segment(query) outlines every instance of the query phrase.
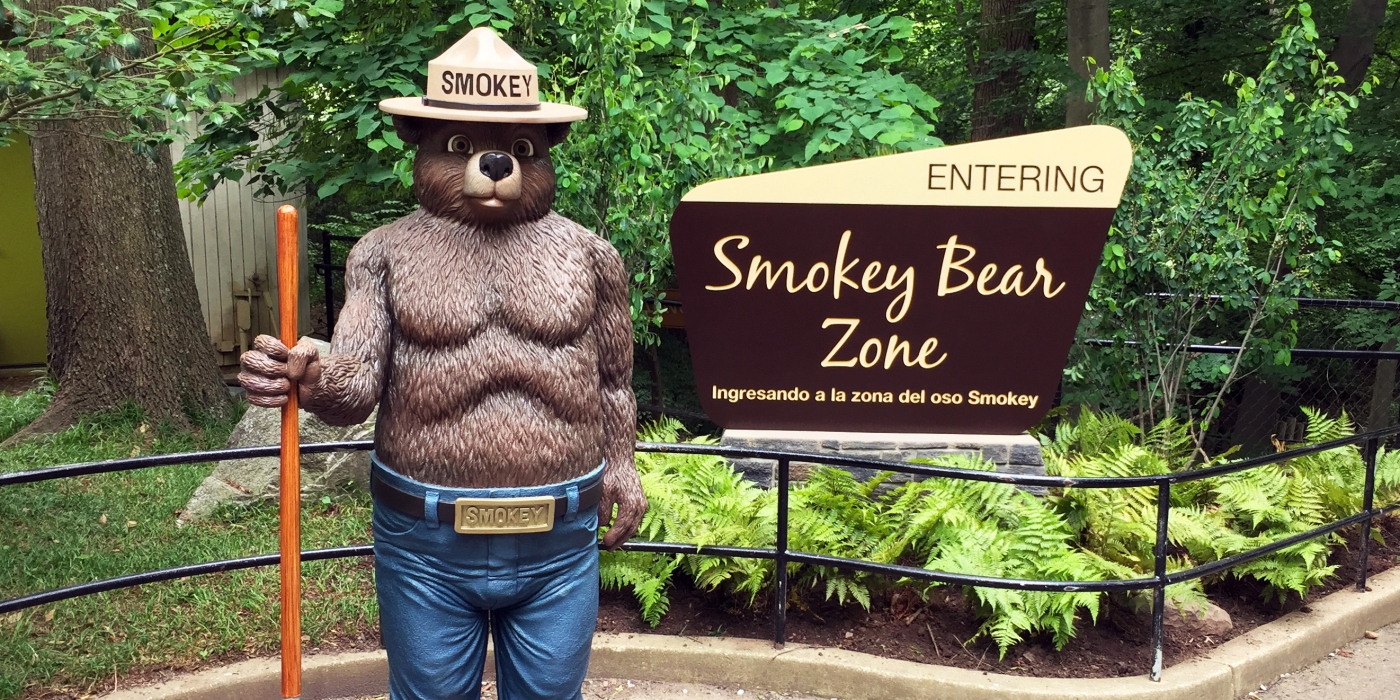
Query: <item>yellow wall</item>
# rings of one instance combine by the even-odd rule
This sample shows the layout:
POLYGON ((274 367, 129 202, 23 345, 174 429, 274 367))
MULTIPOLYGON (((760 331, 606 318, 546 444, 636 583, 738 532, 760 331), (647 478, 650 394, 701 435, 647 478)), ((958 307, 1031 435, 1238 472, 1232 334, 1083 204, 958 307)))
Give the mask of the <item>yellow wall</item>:
POLYGON ((27 139, 20 134, 15 145, 0 149, 0 367, 45 363, 47 355, 46 340, 45 291, 34 195, 34 182, 30 151, 27 139))

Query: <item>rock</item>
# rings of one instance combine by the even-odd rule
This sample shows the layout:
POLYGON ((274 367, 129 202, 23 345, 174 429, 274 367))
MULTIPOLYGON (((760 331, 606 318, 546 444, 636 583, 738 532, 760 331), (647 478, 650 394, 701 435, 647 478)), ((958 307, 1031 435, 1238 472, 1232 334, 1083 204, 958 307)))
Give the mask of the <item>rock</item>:
MULTIPOLYGON (((1207 601, 1203 604, 1195 602, 1188 602, 1179 607, 1176 602, 1168 599, 1164 616, 1164 625, 1167 630, 1178 636, 1198 637, 1207 636, 1222 637, 1233 629, 1233 622, 1228 612, 1216 605, 1207 601)), ((1137 617, 1150 625, 1152 617, 1150 593, 1136 599, 1131 607, 1137 617)))
POLYGON ((1233 622, 1228 612, 1216 605, 1207 601, 1204 605, 1193 603, 1189 603, 1179 608, 1169 600, 1163 622, 1167 628, 1193 636, 1209 636, 1222 637, 1233 629, 1233 622))
MULTIPOLYGON (((221 461, 197 489, 178 517, 179 522, 184 523, 205 517, 225 502, 245 503, 278 497, 280 460, 273 457, 221 461)), ((352 484, 360 488, 367 488, 369 469, 369 454, 366 450, 301 456, 301 487, 303 500, 313 499, 339 491, 352 484)), ((279 444, 281 410, 250 406, 230 437, 228 448, 279 444)), ((330 426, 306 411, 299 411, 302 444, 369 439, 373 436, 377 411, 364 423, 347 427, 330 426)))
MULTIPOLYGON (((230 502, 244 504, 265 499, 274 499, 278 496, 280 460, 274 457, 220 461, 210 476, 203 481, 178 516, 177 523, 182 524, 208 516, 221 504, 230 502)), ((361 489, 367 488, 369 469, 369 454, 366 450, 301 456, 301 487, 303 500, 314 499, 340 491, 352 484, 361 489)), ((229 448, 279 444, 281 410, 250 406, 229 438, 229 448)), ((347 427, 330 426, 306 411, 299 411, 301 443, 308 443, 370 439, 374 432, 377 409, 364 423, 347 427)), ((320 343, 323 353, 329 349, 320 343)))

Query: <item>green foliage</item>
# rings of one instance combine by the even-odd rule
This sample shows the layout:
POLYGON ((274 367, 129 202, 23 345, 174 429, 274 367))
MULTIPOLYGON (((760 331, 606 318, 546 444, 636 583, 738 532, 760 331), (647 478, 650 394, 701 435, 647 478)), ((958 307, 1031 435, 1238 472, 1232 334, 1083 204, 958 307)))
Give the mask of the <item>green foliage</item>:
POLYGON ((796 5, 780 8, 654 0, 639 2, 549 0, 527 3, 351 0, 336 16, 303 28, 269 31, 266 42, 279 51, 276 61, 251 61, 249 65, 290 69, 280 89, 264 91, 200 137, 179 167, 185 194, 200 196, 220 180, 245 178, 262 189, 356 198, 389 188, 394 198, 411 185, 412 147, 401 142, 376 104, 387 96, 421 94, 427 61, 474 26, 489 23, 541 70, 541 98, 578 104, 591 112, 554 156, 559 175, 557 209, 610 239, 625 258, 633 285, 632 306, 638 337, 646 342, 659 315, 661 290, 674 283, 667 232, 670 214, 684 191, 707 180, 941 144, 933 134, 937 101, 889 69, 914 28, 909 20, 885 15, 809 18, 796 5))
MULTIPOLYGON (((349 239, 357 239, 374 229, 387 224, 411 212, 416 207, 397 201, 390 200, 381 202, 375 207, 368 209, 351 208, 346 214, 324 213, 319 223, 309 224, 307 229, 323 240, 328 236, 335 236, 330 241, 331 250, 330 263, 336 265, 344 265, 353 244, 349 239)), ((312 275, 310 282, 313 300, 326 298, 325 284, 327 276, 323 274, 312 275)))
POLYGON ((146 3, 135 0, 113 0, 108 7, 63 6, 51 14, 33 13, 21 1, 0 0, 4 13, 15 17, 10 29, 14 36, 0 48, 0 146, 8 145, 15 130, 27 132, 46 121, 82 118, 124 119, 126 132, 109 135, 131 141, 138 151, 153 153, 152 145, 172 141, 192 113, 208 112, 215 124, 232 106, 219 104, 223 96, 232 94, 231 80, 241 72, 236 60, 274 60, 277 52, 261 45, 263 24, 301 25, 329 16, 340 8, 340 0, 274 0, 269 5, 257 1, 173 0, 146 3))
MULTIPOLYGON (((908 563, 951 572, 989 576, 1059 580, 1090 580, 1127 574, 1128 569, 1074 547, 1074 532, 1060 515, 1030 494, 1004 484, 936 479, 888 488, 886 473, 861 484, 843 469, 815 468, 790 492, 790 547, 794 550, 885 563, 908 563)), ((769 548, 774 545, 776 494, 746 481, 720 457, 639 453, 636 460, 651 507, 637 537, 642 540, 769 548)), ((657 625, 669 606, 666 591, 675 572, 683 572, 701 590, 723 592, 752 607, 771 587, 772 561, 622 552, 604 554, 601 567, 604 587, 633 589, 648 624, 657 625)), ((1058 649, 1073 636, 1075 616, 1081 609, 1097 617, 1099 595, 1083 593, 1056 594, 981 588, 970 588, 985 621, 980 631, 1005 650, 1028 634, 1050 633, 1058 649)), ((806 590, 842 604, 853 601, 869 609, 872 591, 893 583, 880 575, 792 564, 790 569, 795 593, 806 590)), ((641 440, 674 442, 680 425, 667 419, 643 430, 641 440)), ((991 465, 972 458, 951 458, 939 464, 986 471, 991 465)))
MULTIPOLYGON (((1176 484, 1171 491, 1168 541, 1183 554, 1169 557, 1169 570, 1181 570, 1222 559, 1310 530, 1361 511, 1365 471, 1359 448, 1350 446, 1216 478, 1176 484)), ((1225 461, 1220 456, 1203 463, 1195 462, 1186 427, 1170 418, 1145 436, 1131 422, 1084 410, 1077 421, 1061 423, 1054 438, 1041 436, 1048 473, 1076 477, 1121 477, 1155 475, 1191 470, 1225 461)), ((1150 575, 1154 566, 1152 550, 1156 529, 1156 488, 1146 487, 1127 489, 1067 489, 1050 500, 1076 530, 1084 547, 1140 575, 1150 575)), ((1226 575, 1265 582, 1267 594, 1282 599, 1291 593, 1301 596, 1330 577, 1336 568, 1326 562, 1330 547, 1342 542, 1335 532, 1231 569, 1226 575)), ((1307 445, 1354 435, 1354 427, 1345 415, 1334 419, 1305 408, 1308 419, 1307 445)), ((1382 451, 1377 462, 1377 503, 1388 503, 1400 496, 1400 454, 1382 451)), ((1198 595, 1199 587, 1182 585, 1176 595, 1198 595)))
POLYGON ((338 14, 304 26, 268 25, 264 41, 276 50, 270 57, 251 57, 243 67, 288 71, 284 80, 239 104, 231 104, 228 119, 207 126, 177 169, 184 196, 204 197, 222 179, 244 181, 263 194, 303 191, 321 198, 330 197, 351 183, 380 193, 379 197, 406 200, 411 179, 411 152, 393 131, 390 116, 377 110, 378 101, 387 97, 422 94, 427 63, 474 25, 490 23, 501 29, 514 15, 505 2, 389 2, 381 0, 351 0, 338 14))
MULTIPOLYGON (((638 453, 635 460, 650 505, 636 539, 726 546, 773 547, 776 518, 776 497, 733 471, 724 459, 714 456, 638 453)), ((603 585, 608 588, 631 587, 641 607, 644 620, 656 626, 670 605, 664 592, 677 568, 687 574, 701 590, 722 590, 753 603, 771 574, 772 562, 758 560, 670 555, 633 552, 604 552, 600 566, 603 585)), ((654 442, 677 442, 681 425, 669 418, 644 428, 639 439, 654 442)), ((698 437, 696 444, 713 444, 712 440, 698 437)))
POLYGON ((1137 416, 1140 428, 1174 416, 1204 432, 1217 417, 1224 392, 1244 373, 1264 365, 1286 365, 1297 333, 1292 297, 1308 295, 1341 255, 1338 243, 1319 234, 1316 219, 1319 208, 1339 193, 1333 176, 1353 148, 1346 125, 1359 100, 1341 90, 1341 79, 1330 72, 1308 4, 1299 4, 1271 46, 1268 61, 1256 76, 1229 73, 1225 81, 1235 92, 1230 102, 1187 95, 1168 109, 1143 98, 1131 66, 1135 52, 1096 74, 1092 87, 1102 100, 1101 119, 1126 131, 1135 145, 1134 167, 1108 241, 1082 331, 1095 337, 1140 342, 1136 345, 1078 351, 1069 370, 1072 401, 1108 403, 1117 413, 1137 416), (1236 356, 1194 356, 1185 349, 1193 343, 1226 343, 1247 348, 1236 356))
MULTIPOLYGON (((790 548, 799 551, 971 575, 1015 579, 1082 581, 1146 578, 1153 575, 1157 488, 1061 489, 1042 499, 1007 484, 934 478, 890 486, 888 472, 862 483, 844 470, 818 466, 790 490, 790 548)), ((1229 475, 1175 485, 1171 490, 1168 571, 1180 571, 1242 553, 1348 516, 1360 510, 1365 470, 1357 447, 1347 447, 1229 475)), ((765 548, 774 546, 776 494, 742 479, 723 459, 711 456, 640 453, 636 458, 651 506, 638 537, 644 540, 765 548)), ((1222 464, 1229 453, 1200 462, 1188 425, 1168 418, 1145 433, 1131 421, 1086 410, 1041 438, 1048 474, 1116 478, 1165 474, 1222 464)), ((771 589, 772 561, 622 552, 602 555, 603 586, 633 590, 648 624, 657 625, 669 608, 667 590, 678 571, 702 590, 720 592, 752 607, 771 589)), ((1102 597, 1095 593, 1057 593, 966 587, 983 621, 976 637, 990 637, 1002 652, 1030 636, 1047 634, 1059 650, 1073 637, 1082 612, 1097 621, 1102 597)), ((1334 532, 1236 567, 1224 575, 1261 580, 1270 596, 1304 595, 1335 573, 1327 554, 1342 541, 1334 532)), ((874 574, 792 564, 790 574, 797 606, 803 591, 869 608, 874 592, 900 583, 874 574)), ((1400 500, 1400 453, 1381 451, 1377 466, 1377 504, 1400 500)), ((1354 434, 1348 417, 1330 418, 1309 410, 1307 442, 1313 444, 1354 434)), ((1166 593, 1182 610, 1205 601, 1201 579, 1170 586, 1166 593)), ((644 428, 643 441, 676 442, 680 424, 668 419, 644 428)), ((972 457, 952 456, 931 463, 968 470, 990 470, 993 465, 972 457)), ((920 584, 925 592, 939 584, 920 584)))
MULTIPOLYGON (((886 519, 904 524, 902 533, 927 568, 955 573, 1017 579, 1090 580, 1127 577, 1128 569, 1075 546, 1074 533, 1067 521, 1035 496, 1008 484, 946 479, 935 479, 910 483, 891 494, 886 519)), ((1058 650, 1074 636, 1075 617, 1081 609, 1096 621, 1099 609, 1099 593, 1054 593, 973 587, 968 589, 986 619, 977 635, 987 635, 997 643, 1004 658, 1006 650, 1029 634, 1049 633, 1058 650)), ((991 470, 993 465, 972 457, 952 457, 937 463, 969 470, 991 470)))

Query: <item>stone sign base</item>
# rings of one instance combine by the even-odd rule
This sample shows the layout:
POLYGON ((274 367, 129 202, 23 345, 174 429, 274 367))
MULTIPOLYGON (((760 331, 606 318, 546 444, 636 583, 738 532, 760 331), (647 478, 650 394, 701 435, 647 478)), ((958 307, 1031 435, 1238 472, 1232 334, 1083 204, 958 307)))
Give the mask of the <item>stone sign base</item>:
MULTIPOLYGON (((733 447, 827 453, 836 456, 870 458, 901 462, 919 458, 931 459, 949 454, 977 455, 995 464, 997 472, 1044 475, 1045 471, 1040 446, 1036 439, 1024 433, 1017 435, 992 435, 748 430, 731 429, 724 431, 720 444, 733 447)), ((735 459, 735 468, 748 478, 764 486, 772 486, 776 473, 776 460, 735 459)), ((790 467, 793 480, 803 480, 812 463, 794 462, 790 467)), ((873 476, 877 470, 849 466, 848 471, 863 480, 873 476)), ((908 475, 896 474, 892 482, 908 481, 908 475)))

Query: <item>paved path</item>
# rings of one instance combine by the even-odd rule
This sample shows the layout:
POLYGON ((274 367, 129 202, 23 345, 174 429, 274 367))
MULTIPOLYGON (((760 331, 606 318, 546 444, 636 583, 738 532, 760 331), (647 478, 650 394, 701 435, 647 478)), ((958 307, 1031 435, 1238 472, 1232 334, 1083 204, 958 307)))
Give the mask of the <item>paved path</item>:
POLYGON ((1347 644, 1331 656, 1277 681, 1266 689, 1252 692, 1245 698, 1253 700, 1393 700, 1400 696, 1400 623, 1378 630, 1378 640, 1363 639, 1347 644))
MULTIPOLYGON (((747 690, 736 687, 722 687, 692 684, 679 684, 611 679, 590 679, 585 682, 583 693, 585 700, 688 700, 692 698, 699 700, 716 700, 720 698, 740 698, 758 700, 829 700, 810 696, 747 690)), ((484 683, 482 700, 497 700, 493 682, 484 683)), ((387 700, 387 696, 379 696, 360 700, 387 700)))

